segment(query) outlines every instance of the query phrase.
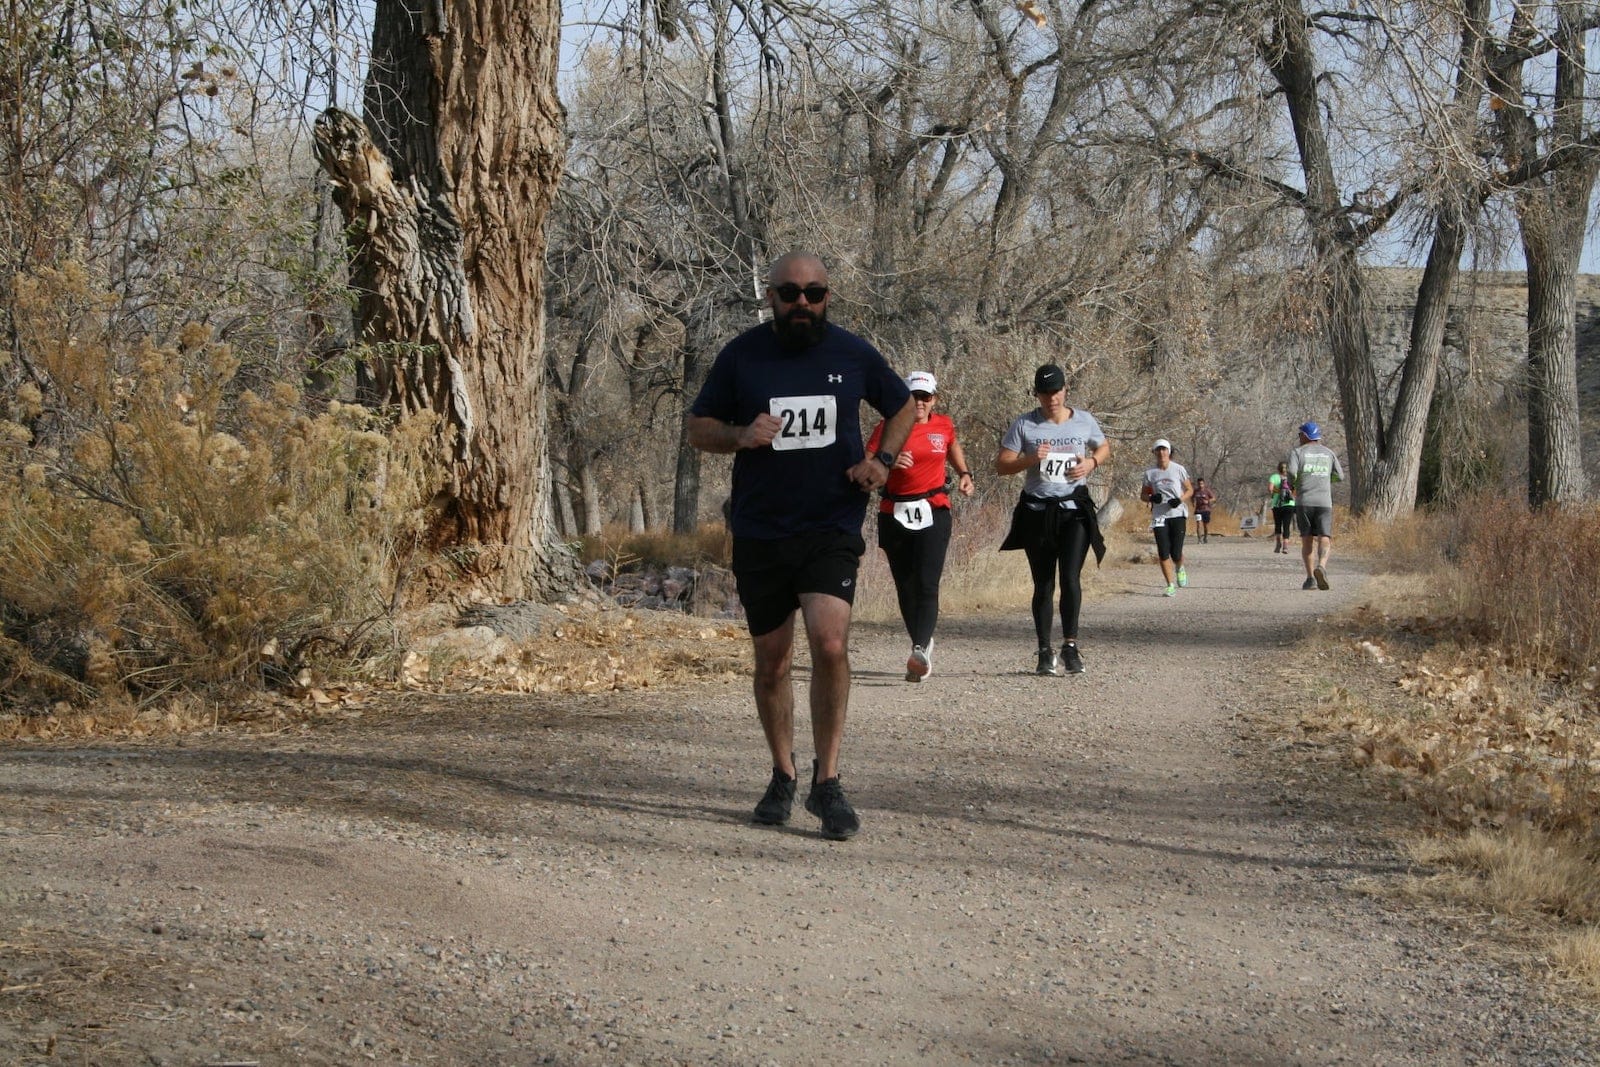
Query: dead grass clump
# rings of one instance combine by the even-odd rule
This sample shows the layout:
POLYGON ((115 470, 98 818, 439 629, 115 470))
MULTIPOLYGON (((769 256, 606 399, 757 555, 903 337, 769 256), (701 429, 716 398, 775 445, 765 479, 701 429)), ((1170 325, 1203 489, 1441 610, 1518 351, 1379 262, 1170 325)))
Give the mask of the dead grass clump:
POLYGON ((483 658, 436 662, 403 678, 408 688, 444 692, 586 693, 666 687, 709 678, 731 678, 748 674, 748 640, 743 626, 688 618, 673 613, 608 611, 572 615, 551 628, 547 636, 522 642, 504 642, 501 651, 483 658))
POLYGON ((1363 516, 1338 515, 1334 543, 1337 552, 1360 555, 1386 574, 1438 574, 1445 566, 1448 536, 1441 536, 1441 530, 1450 528, 1455 520, 1454 513, 1436 513, 1424 511, 1413 511, 1387 523, 1379 523, 1363 516))
POLYGON ((234 386, 239 360, 200 327, 190 327, 172 349, 120 342, 103 326, 105 300, 94 293, 83 271, 71 268, 16 279, 19 340, 34 376, 0 392, 0 492, 8 502, 0 518, 0 686, 15 704, 158 702, 176 692, 276 673, 292 678, 306 663, 354 662, 390 607, 399 559, 416 538, 432 479, 421 460, 435 427, 420 419, 387 433, 364 409, 333 405, 319 415, 308 411, 296 389, 282 383, 263 396, 234 386))
POLYGON ((89 707, 78 708, 64 702, 45 712, 0 713, 0 741, 85 741, 110 738, 137 740, 179 736, 217 728, 221 723, 246 721, 260 717, 261 704, 253 698, 242 696, 227 700, 203 699, 193 694, 178 694, 166 700, 138 705, 124 698, 99 701, 89 707))
POLYGON ((1561 934, 1552 943, 1550 953, 1551 964, 1557 972, 1576 984, 1591 998, 1600 999, 1600 930, 1591 925, 1582 929, 1561 934))
POLYGON ((691 618, 671 612, 602 610, 561 604, 550 609, 565 616, 538 636, 515 640, 501 636, 471 654, 436 650, 433 654, 407 653, 393 679, 369 677, 230 695, 226 701, 187 693, 138 706, 127 700, 76 707, 64 703, 40 713, 0 713, 0 741, 72 742, 94 739, 154 740, 219 729, 251 734, 305 733, 350 721, 378 721, 415 705, 409 698, 421 694, 444 696, 481 693, 587 694, 670 688, 695 682, 747 680, 749 675, 749 638, 742 625, 691 618))
POLYGON ((579 543, 579 555, 585 562, 604 561, 617 573, 640 568, 661 569, 671 566, 700 566, 708 563, 725 567, 731 563, 731 537, 722 521, 703 523, 693 533, 682 534, 664 530, 637 532, 615 524, 607 526, 597 535, 584 536, 579 543))
POLYGON ((1434 880, 1433 890, 1457 899, 1491 907, 1499 913, 1527 918, 1542 914, 1573 922, 1593 923, 1600 918, 1600 869, 1594 851, 1569 835, 1552 834, 1523 824, 1497 831, 1474 830, 1464 836, 1427 840, 1413 845, 1412 854, 1421 863, 1453 867, 1453 872, 1434 880))
POLYGON ((1591 686, 1600 681, 1594 667, 1600 656, 1600 506, 1550 506, 1535 513, 1520 502, 1503 497, 1485 497, 1473 501, 1460 513, 1464 520, 1454 548, 1457 611, 1495 635, 1494 646, 1519 664, 1533 670, 1566 673, 1591 686))

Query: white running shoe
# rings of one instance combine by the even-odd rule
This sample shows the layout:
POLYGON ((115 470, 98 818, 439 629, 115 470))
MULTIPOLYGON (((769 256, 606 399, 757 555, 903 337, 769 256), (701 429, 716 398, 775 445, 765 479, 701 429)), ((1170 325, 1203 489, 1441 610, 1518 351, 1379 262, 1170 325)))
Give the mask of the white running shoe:
POLYGON ((906 664, 905 681, 910 682, 920 682, 931 673, 931 646, 927 649, 919 645, 914 645, 906 664))

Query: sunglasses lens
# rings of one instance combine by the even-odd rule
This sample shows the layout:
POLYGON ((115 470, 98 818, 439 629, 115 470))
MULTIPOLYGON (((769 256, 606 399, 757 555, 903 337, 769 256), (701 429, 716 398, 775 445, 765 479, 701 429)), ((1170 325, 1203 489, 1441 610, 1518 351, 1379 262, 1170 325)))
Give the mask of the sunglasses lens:
POLYGON ((913 391, 912 394, 913 398, 919 401, 927 401, 932 399, 932 394, 924 391, 913 391))
POLYGON ((793 283, 787 283, 774 287, 774 291, 779 298, 786 303, 797 302, 802 293, 810 304, 818 304, 826 297, 829 291, 828 287, 819 285, 802 287, 793 283))

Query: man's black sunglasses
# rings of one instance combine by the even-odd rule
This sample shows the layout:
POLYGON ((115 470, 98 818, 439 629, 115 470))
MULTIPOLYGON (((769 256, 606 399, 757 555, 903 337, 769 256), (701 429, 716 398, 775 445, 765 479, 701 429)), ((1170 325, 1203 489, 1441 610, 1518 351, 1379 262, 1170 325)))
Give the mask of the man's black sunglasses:
POLYGON ((828 296, 829 288, 824 285, 816 285, 802 286, 792 283, 773 286, 773 290, 780 299, 787 303, 796 303, 803 293, 808 303, 813 305, 821 303, 828 296))

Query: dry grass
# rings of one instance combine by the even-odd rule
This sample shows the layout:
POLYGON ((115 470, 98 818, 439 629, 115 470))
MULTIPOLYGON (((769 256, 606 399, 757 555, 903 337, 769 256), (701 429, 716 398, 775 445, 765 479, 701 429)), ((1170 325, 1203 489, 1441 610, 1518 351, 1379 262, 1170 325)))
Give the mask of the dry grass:
POLYGON ((1592 925, 1579 930, 1562 933, 1555 938, 1550 947, 1550 960, 1557 973, 1571 982, 1589 999, 1600 1000, 1600 930, 1592 925))
POLYGON ((1461 529, 1451 546, 1457 562, 1457 610, 1466 618, 1480 623, 1519 665, 1535 671, 1594 676, 1600 657, 1600 525, 1600 506, 1552 507, 1533 514, 1524 504, 1502 498, 1484 498, 1470 504, 1471 525, 1461 529))
POLYGON ((599 535, 587 536, 579 540, 577 550, 582 560, 605 560, 616 572, 638 567, 661 568, 672 566, 698 567, 708 564, 725 567, 729 565, 731 554, 731 537, 721 520, 713 523, 704 523, 691 534, 678 534, 663 530, 636 532, 615 524, 605 527, 599 535))
POLYGON ((1328 632, 1313 640, 1333 662, 1334 682, 1299 725, 1428 814, 1431 837, 1414 848, 1419 860, 1448 868, 1419 886, 1426 894, 1524 919, 1530 928, 1554 921, 1546 946, 1559 970, 1600 994, 1600 850, 1600 678, 1595 630, 1600 599, 1600 535, 1593 506, 1533 513, 1514 501, 1485 498, 1467 502, 1457 512, 1420 514, 1387 527, 1355 523, 1335 543, 1375 561, 1384 571, 1371 582, 1368 601, 1343 622, 1344 637, 1328 632))
POLYGON ((1543 913, 1576 923, 1592 924, 1600 919, 1600 868, 1592 851, 1569 837, 1554 836, 1523 824, 1498 831, 1476 829, 1462 835, 1420 841, 1412 846, 1413 857, 1423 864, 1448 866, 1450 871, 1431 880, 1434 890, 1445 895, 1487 906, 1500 914, 1525 917, 1543 913))
POLYGON ((1446 566, 1446 548, 1452 542, 1457 519, 1456 513, 1440 513, 1415 511, 1388 524, 1382 524, 1360 517, 1351 517, 1341 511, 1336 517, 1334 547, 1337 552, 1356 554, 1375 561, 1384 571, 1394 574, 1439 574, 1446 566))
POLYGON ((228 695, 180 695, 159 703, 103 702, 87 708, 63 702, 43 714, 0 713, 0 742, 83 741, 96 739, 153 740, 224 729, 260 734, 297 732, 383 713, 392 695, 399 692, 437 694, 496 693, 572 694, 666 688, 709 680, 734 681, 748 677, 748 637, 742 625, 698 619, 670 612, 636 612, 573 607, 541 636, 523 641, 498 640, 485 654, 470 657, 449 655, 409 658, 397 680, 335 680, 318 677, 279 693, 240 689, 228 695))

